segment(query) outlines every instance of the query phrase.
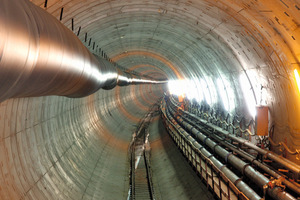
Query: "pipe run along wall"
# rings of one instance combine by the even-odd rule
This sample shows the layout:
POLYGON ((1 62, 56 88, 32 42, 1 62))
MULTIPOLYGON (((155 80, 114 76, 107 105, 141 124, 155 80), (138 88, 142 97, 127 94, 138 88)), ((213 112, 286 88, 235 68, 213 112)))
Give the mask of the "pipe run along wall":
POLYGON ((169 110, 167 109, 166 108, 163 114, 166 119, 167 123, 171 124, 171 127, 177 129, 173 131, 186 136, 185 137, 196 147, 194 148, 198 148, 200 152, 208 158, 218 169, 224 173, 229 180, 233 183, 235 183, 235 186, 242 192, 243 192, 246 197, 252 200, 259 200, 262 198, 253 190, 232 171, 224 165, 208 151, 201 145, 192 137, 190 136, 188 132, 185 131, 175 120, 170 114, 169 110))
POLYGON ((100 88, 111 89, 117 85, 123 86, 124 85, 144 83, 165 83, 163 82, 133 78, 132 75, 117 71, 113 64, 92 54, 88 50, 75 35, 55 18, 42 9, 34 5, 28 1, 8 0, 2 0, 0 8, 0 99, 0 103, 6 99, 16 97, 42 96, 49 95, 57 95, 71 97, 81 97, 86 96, 95 92, 100 88))
MULTIPOLYGON (((248 178, 260 188, 264 189, 265 186, 267 192, 272 199, 276 199, 280 200, 284 199, 289 200, 297 200, 293 196, 288 193, 284 191, 279 187, 276 186, 268 187, 270 180, 262 174, 254 169, 250 164, 245 162, 241 159, 226 150, 220 146, 212 140, 206 135, 200 132, 196 127, 189 123, 189 120, 185 118, 185 116, 178 113, 175 105, 171 105, 170 101, 168 101, 169 104, 166 109, 169 118, 175 120, 179 125, 183 127, 184 130, 188 131, 191 136, 197 141, 201 141, 202 143, 226 162, 232 166, 241 173, 248 178)), ((253 198, 248 195, 253 193, 251 191, 249 194, 245 193, 248 198, 251 199, 253 198)), ((243 192, 247 191, 240 188, 243 192)))

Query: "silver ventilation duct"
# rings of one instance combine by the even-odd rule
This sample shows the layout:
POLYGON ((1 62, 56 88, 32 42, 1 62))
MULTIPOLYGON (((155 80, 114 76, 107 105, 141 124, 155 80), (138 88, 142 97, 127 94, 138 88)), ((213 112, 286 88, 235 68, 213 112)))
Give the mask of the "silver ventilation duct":
POLYGON ((163 82, 128 77, 121 72, 118 73, 116 67, 111 63, 95 56, 87 49, 75 35, 55 18, 42 9, 27 1, 9 0, 1 1, 0 14, 0 90, 0 102, 8 98, 51 95, 55 95, 71 97, 81 97, 89 95, 101 88, 106 89, 113 89, 117 84, 121 86, 125 85, 143 83, 165 83, 163 82))

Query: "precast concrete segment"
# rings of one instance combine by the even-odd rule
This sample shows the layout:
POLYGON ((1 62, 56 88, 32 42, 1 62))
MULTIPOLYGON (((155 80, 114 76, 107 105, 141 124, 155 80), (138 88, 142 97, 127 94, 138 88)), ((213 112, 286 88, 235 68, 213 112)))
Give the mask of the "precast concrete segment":
MULTIPOLYGON (((134 70, 138 69, 145 68, 145 70, 147 70, 152 69, 154 73, 155 72, 156 72, 162 77, 167 77, 167 73, 160 68, 154 65, 146 64, 138 64, 140 65, 136 65, 128 69, 130 70, 134 70)), ((145 73, 145 71, 142 72, 145 73)))
MULTIPOLYGON (((164 57, 186 78, 197 77, 205 78, 210 76, 214 82, 219 78, 228 80, 235 93, 231 95, 236 101, 236 110, 240 115, 248 112, 242 107, 246 104, 240 85, 239 76, 243 74, 247 75, 253 87, 252 93, 256 96, 257 103, 262 102, 269 107, 273 122, 276 126, 273 138, 276 142, 284 142, 295 149, 299 149, 300 145, 299 134, 300 126, 298 122, 300 118, 300 94, 297 90, 297 86, 293 74, 293 70, 299 67, 299 32, 298 26, 300 17, 299 2, 283 0, 262 0, 258 1, 252 0, 237 1, 231 0, 200 0, 188 2, 184 0, 172 1, 125 0, 119 1, 104 0, 100 2, 96 0, 83 1, 79 0, 67 1, 52 1, 48 3, 48 7, 44 8, 44 1, 38 0, 31 1, 42 7, 55 17, 59 18, 61 8, 64 7, 64 16, 61 22, 71 29, 72 17, 75 22, 75 34, 80 27, 81 31, 78 37, 84 42, 85 33, 111 57, 133 51, 148 51, 164 57)), ((129 55, 126 59, 128 69, 134 64, 142 64, 129 55)), ((163 66, 172 79, 176 76, 168 67, 163 66)), ((287 154, 287 158, 299 163, 295 155, 287 154)), ((279 154, 279 148, 273 148, 275 152, 279 154)), ((86 41, 86 46, 93 50, 86 41)), ((222 103, 220 98, 218 103, 222 103)))
POLYGON ((28 1, 8 0, 2 0, 0 10, 0 28, 5 31, 0 32, 1 44, 0 48, 1 53, 0 68, 1 79, 0 84, 0 102, 6 99, 14 97, 42 96, 49 95, 57 95, 71 97, 81 97, 86 96, 95 92, 100 88, 111 89, 118 85, 141 84, 145 83, 149 84, 158 82, 153 80, 149 80, 123 73, 117 71, 116 67, 111 63, 90 53, 90 52, 73 33, 56 19, 45 11, 28 1))
MULTIPOLYGON (((96 0, 48 1, 48 6, 43 7, 46 1, 42 0, 31 0, 59 19, 61 9, 65 8, 61 22, 71 29, 71 19, 75 21, 75 27, 74 32, 81 28, 81 33, 79 37, 82 41, 85 33, 110 55, 117 55, 127 51, 148 50, 166 58, 180 71, 188 77, 201 77, 210 76, 216 80, 221 74, 227 77, 229 73, 234 75, 228 79, 233 87, 239 87, 239 73, 257 74, 249 78, 259 89, 257 93, 265 93, 259 101, 266 103, 269 107, 276 126, 273 139, 277 142, 286 141, 287 145, 299 150, 299 103, 300 96, 297 92, 290 71, 295 68, 299 68, 299 27, 299 5, 296 1, 276 0, 262 0, 258 1, 250 0, 242 1, 226 0, 222 1, 210 0, 185 1, 187 0, 169 1, 128 0, 116 1, 106 0, 100 1, 96 0), (237 62, 242 63, 242 68, 236 66, 237 62), (181 61, 183 65, 176 63, 176 58, 181 61), (233 53, 228 50, 225 46, 229 46, 233 53), (237 57, 238 61, 229 62, 237 57), (136 27, 135 22, 141 25, 136 27), (224 54, 223 48, 228 54, 224 54)), ((20 107, 12 106, 10 102, 4 109, 12 112, 3 112, 1 123, 6 125, 2 135, 9 135, 16 125, 19 128, 29 121, 18 116, 19 122, 11 124, 6 118, 7 113, 15 113, 19 109, 30 110, 31 106, 27 109, 26 104, 20 103, 20 107)), ((123 127, 126 119, 119 111, 104 108, 106 103, 99 99, 98 103, 107 117, 111 111, 113 118, 98 116, 104 124, 109 121, 117 126, 123 127), (124 121, 118 122, 118 115, 124 121)), ((241 92, 236 94, 236 99, 240 99, 237 110, 242 111, 241 106, 245 105, 241 92)), ((134 114, 129 110, 138 108, 127 103, 127 111, 138 118, 138 111, 134 114)), ((2 55, 3 42, 1 38, 0 43, 0 55, 2 55)), ((295 157, 288 154, 288 158, 298 162, 295 157)), ((54 112, 50 107, 42 113, 54 112)), ((15 47, 15 53, 25 54, 15 47)), ((7 160, 11 161, 16 154, 12 154, 7 160)), ((7 183, 3 181, 0 186, 7 187, 7 183)), ((120 132, 120 138, 123 139, 124 135, 120 132)), ((39 118, 42 114, 38 114, 34 117, 39 118)), ((7 29, 0 26, 0 30, 7 29)), ((0 79, 7 81, 6 77, 0 79)), ((168 75, 172 73, 168 69, 168 75)), ((2 95, 7 91, 1 91, 2 95)), ((34 100, 29 104, 35 104, 34 100)), ((4 147, 3 152, 8 151, 4 147)), ((0 17, 5 13, 1 12, 0 17)), ((114 99, 112 94, 111 102, 114 99)), ((130 67, 130 63, 125 66, 130 67)), ((35 48, 32 44, 31 48, 35 48)))
POLYGON ((169 67, 176 76, 176 78, 181 79, 183 78, 182 73, 182 72, 178 71, 180 70, 176 68, 173 63, 172 63, 167 59, 161 56, 154 53, 143 51, 130 51, 132 52, 127 52, 123 54, 118 55, 113 58, 113 60, 117 62, 118 60, 123 59, 127 57, 139 55, 142 56, 146 56, 153 57, 153 58, 158 60, 165 64, 168 68, 169 67))
MULTIPOLYGON (((148 92, 147 89, 138 91, 144 85, 132 86, 118 88, 121 96, 118 101, 115 97, 115 89, 106 91, 100 91, 85 98, 75 99, 54 96, 46 97, 20 98, 6 100, 0 104, 0 181, 1 185, 0 200, 23 199, 31 200, 36 199, 42 200, 49 199, 107 199, 126 199, 128 190, 128 168, 127 151, 133 128, 135 124, 120 112, 118 105, 122 104, 128 112, 137 117, 142 117, 145 112, 139 109, 132 99, 140 98, 138 92, 133 92, 129 96, 128 91, 148 92), (130 87, 137 87, 131 90, 130 87)), ((152 91, 160 95, 160 85, 153 85, 152 91)))
MULTIPOLYGON (((121 115, 123 116, 135 123, 135 124, 139 122, 140 118, 131 113, 130 110, 126 109, 126 106, 123 104, 122 99, 123 98, 121 92, 119 91, 122 91, 122 88, 117 87, 115 90, 115 97, 118 103, 119 110, 118 108, 118 111, 123 114, 121 115)), ((128 91, 127 93, 127 97, 125 98, 130 98, 132 102, 133 101, 137 101, 133 99, 135 93, 129 88, 124 88, 128 91)), ((136 109, 138 105, 134 105, 135 107, 130 109, 136 109)), ((137 88, 134 90, 137 91, 137 88)), ((146 112, 146 111, 147 110, 143 111, 146 112)), ((138 85, 137 87, 139 87, 138 85)))

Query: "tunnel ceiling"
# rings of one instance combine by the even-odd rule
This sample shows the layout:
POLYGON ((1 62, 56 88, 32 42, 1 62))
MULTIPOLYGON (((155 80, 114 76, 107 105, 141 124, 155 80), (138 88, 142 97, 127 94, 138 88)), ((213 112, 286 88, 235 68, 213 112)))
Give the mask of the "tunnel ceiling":
MULTIPOLYGON (((155 78, 184 79, 202 79, 213 84, 217 92, 217 83, 219 79, 230 84, 232 89, 230 98, 236 107, 232 112, 242 115, 248 115, 239 75, 245 74, 252 85, 248 92, 256 96, 256 104, 269 106, 270 115, 270 125, 275 125, 273 140, 286 143, 292 150, 300 149, 300 96, 293 73, 294 69, 299 69, 300 45, 300 0, 193 0, 189 1, 179 0, 63 0, 48 0, 45 8, 45 0, 29 0, 33 3, 45 10, 59 20, 62 13, 61 22, 75 34, 91 52, 100 55, 102 50, 114 61, 124 67, 155 78)), ((10 99, 0 103, 0 171, 0 199, 108 199, 113 196, 113 199, 124 199, 128 194, 128 170, 127 149, 138 122, 152 104, 156 102, 166 89, 159 85, 133 85, 126 87, 117 87, 112 90, 100 90, 94 94, 84 98, 76 99, 54 96, 10 99)), ((152 126, 154 134, 153 150, 155 159, 159 160, 160 173, 166 176, 165 180, 172 180, 177 175, 172 169, 171 164, 165 166, 165 160, 170 157, 176 159, 175 147, 165 135, 160 135, 162 128, 152 126), (160 157, 165 147, 167 153, 160 157)), ((168 192, 178 188, 178 194, 186 188, 178 187, 179 182, 168 181, 164 186, 168 192)), ((216 107, 221 105, 221 98, 218 92, 216 107)), ((296 161, 294 156, 286 155, 289 159, 296 161)), ((198 191, 197 187, 193 185, 193 190, 198 191)), ((181 174, 178 180, 186 175, 181 174)))
MULTIPOLYGON (((299 31, 300 7, 299 2, 283 0, 273 1, 264 0, 259 1, 253 0, 249 1, 207 1, 203 0, 185 1, 143 1, 139 0, 117 1, 63 1, 49 0, 45 9, 45 0, 33 0, 32 2, 46 10, 58 19, 63 8, 62 21, 68 28, 72 29, 72 18, 74 22, 73 32, 77 35, 80 26, 79 38, 92 52, 97 53, 100 47, 111 58, 123 66, 154 75, 160 78, 167 74, 168 78, 212 77, 214 82, 219 76, 231 83, 237 113, 245 113, 245 103, 239 84, 239 75, 245 71, 252 83, 253 88, 260 88, 256 93, 256 103, 269 106, 273 121, 280 129, 278 135, 288 130, 293 136, 286 139, 291 142, 300 128, 298 121, 300 117, 299 95, 293 74, 293 70, 299 67, 300 50, 298 41, 300 37, 299 31), (85 42, 85 33, 87 33, 87 39, 85 42), (95 41, 95 48, 92 47, 95 41)), ((299 145, 299 139, 294 145, 299 145)))

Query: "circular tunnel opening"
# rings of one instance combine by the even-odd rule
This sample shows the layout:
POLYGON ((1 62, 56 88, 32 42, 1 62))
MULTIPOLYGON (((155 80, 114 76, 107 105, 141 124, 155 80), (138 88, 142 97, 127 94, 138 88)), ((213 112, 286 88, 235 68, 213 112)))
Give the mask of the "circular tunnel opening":
MULTIPOLYGON (((21 39, 26 34, 21 32, 23 25, 14 22, 12 14, 7 24, 3 22, 9 9, 21 8, 21 14, 31 16, 30 12, 14 1, 1 2, 5 14, 0 15, 0 29, 9 31, 0 33, 8 41, 13 41, 10 36, 14 30, 15 43, 10 43, 0 40, 0 68, 3 72, 1 91, 0 116, 1 139, 0 144, 1 187, 0 188, 0 199, 127 199, 129 189, 129 156, 128 151, 132 137, 142 119, 153 105, 160 102, 165 93, 170 93, 176 96, 184 95, 189 101, 233 115, 243 116, 248 120, 255 119, 257 106, 267 107, 269 114, 268 129, 272 131, 271 139, 276 143, 284 143, 291 151, 299 153, 291 154, 286 150, 272 145, 271 150, 283 157, 299 164, 300 95, 294 71, 299 69, 299 6, 298 2, 286 1, 210 1, 206 0, 188 1, 147 1, 141 0, 109 1, 57 1, 31 0, 28 4, 34 4, 42 10, 33 15, 39 16, 39 12, 49 13, 72 32, 90 52, 120 66, 128 72, 157 80, 169 80, 169 84, 140 84, 117 87, 107 91, 88 83, 79 91, 87 97, 75 98, 68 98, 52 92, 59 89, 63 81, 80 83, 81 80, 73 76, 83 73, 76 68, 68 80, 49 79, 50 92, 48 96, 42 88, 39 95, 34 95, 42 86, 32 81, 35 89, 25 94, 9 77, 14 77, 17 81, 30 88, 32 84, 27 84, 19 74, 32 78, 39 76, 40 81, 47 76, 48 71, 43 68, 20 71, 15 70, 13 75, 8 73, 6 58, 8 49, 16 54, 28 55, 27 63, 32 62, 34 57, 47 56, 18 50, 18 45, 27 49, 43 49, 39 35, 50 22, 41 17, 41 27, 30 44, 21 39), (10 91, 3 89, 8 85, 13 87, 10 91), (93 88, 90 94, 87 88, 93 88), (32 70, 36 75, 32 76, 32 70)), ((213 198, 206 190, 199 189, 203 184, 186 162, 164 128, 163 121, 158 115, 149 126, 152 157, 153 183, 158 199, 196 199, 202 196, 213 198)), ((90 68, 84 70, 90 78, 93 74, 94 58, 89 58, 90 68)), ((83 54, 88 55, 87 51, 74 45, 73 47, 83 54)), ((54 69, 62 74, 67 71, 63 67, 54 69)), ((57 38, 70 37, 61 32, 57 38)), ((11 56, 9 60, 19 61, 16 56, 11 56)), ((49 58, 42 64, 55 62, 49 58)), ((86 65, 87 61, 71 61, 86 65)), ((64 56, 68 56, 68 52, 62 50, 64 56)), ((70 84, 71 91, 77 88, 70 84)), ((62 63, 70 61, 62 58, 62 63)), ((60 92, 69 91, 61 88, 60 92)), ((54 45, 63 49, 58 43, 54 45)), ((103 80, 97 80, 101 85, 103 80)))

